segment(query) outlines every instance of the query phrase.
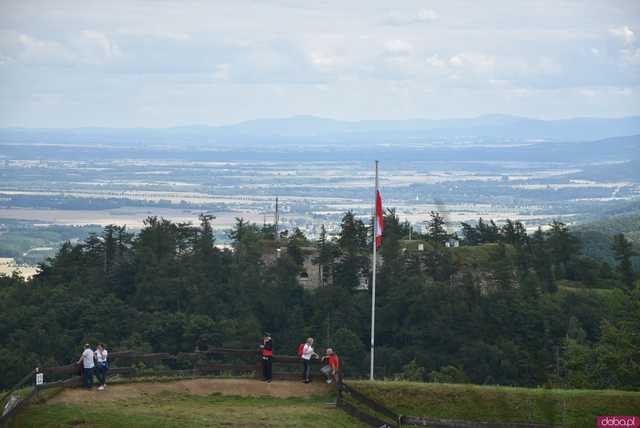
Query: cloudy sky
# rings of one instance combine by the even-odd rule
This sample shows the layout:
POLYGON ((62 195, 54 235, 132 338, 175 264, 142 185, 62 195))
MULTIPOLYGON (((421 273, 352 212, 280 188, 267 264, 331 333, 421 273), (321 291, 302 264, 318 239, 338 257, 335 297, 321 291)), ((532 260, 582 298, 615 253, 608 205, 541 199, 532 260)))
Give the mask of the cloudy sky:
POLYGON ((640 0, 434 1, 320 0, 204 1, 188 0, 68 1, 0 0, 0 126, 49 127, 104 126, 127 127, 158 127, 194 124, 221 124, 262 117, 313 115, 349 120, 460 117, 492 113, 501 113, 546 118, 582 116, 620 116, 640 114, 640 0))

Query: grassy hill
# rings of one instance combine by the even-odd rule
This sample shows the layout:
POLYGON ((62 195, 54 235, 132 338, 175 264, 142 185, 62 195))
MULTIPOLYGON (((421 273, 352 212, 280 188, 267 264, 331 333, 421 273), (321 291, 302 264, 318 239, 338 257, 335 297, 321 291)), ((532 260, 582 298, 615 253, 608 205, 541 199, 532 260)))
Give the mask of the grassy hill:
POLYGON ((575 226, 574 231, 579 232, 589 231, 601 233, 601 234, 611 236, 622 233, 629 239, 640 244, 640 211, 635 211, 620 215, 608 216, 607 218, 582 225, 575 226))
POLYGON ((37 405, 33 406, 17 420, 15 426, 24 427, 63 427, 76 426, 102 428, 113 427, 138 427, 161 428, 185 427, 362 427, 357 421, 336 409, 327 407, 328 397, 283 399, 255 397, 240 397, 213 395, 204 397, 185 394, 167 392, 129 400, 125 403, 116 401, 91 404, 93 405, 67 404, 37 405))
MULTIPOLYGON (((323 384, 302 385, 298 382, 275 382, 270 385, 255 381, 199 379, 189 381, 142 383, 109 386, 107 391, 101 392, 78 389, 65 390, 27 408, 16 420, 14 426, 25 427, 64 427, 80 425, 84 427, 209 427, 358 427, 365 426, 328 403, 335 401, 335 394, 323 384), (300 388, 314 388, 304 391, 300 388)), ((505 423, 532 423, 569 427, 593 426, 597 415, 633 415, 640 407, 640 392, 627 392, 607 390, 580 390, 534 389, 488 386, 379 381, 349 381, 351 386, 400 414, 469 421, 489 421, 505 423)))
POLYGON ((18 263, 37 264, 56 254, 59 248, 64 242, 84 239, 91 233, 101 233, 102 228, 98 226, 68 226, 60 225, 36 226, 32 222, 2 219, 0 223, 0 257, 8 257, 15 258, 18 263))
POLYGON ((610 263, 614 263, 614 256, 612 248, 613 236, 617 234, 624 234, 627 239, 631 241, 637 250, 640 250, 640 211, 635 211, 622 215, 615 215, 604 219, 581 225, 575 226, 571 231, 583 242, 583 253, 588 256, 599 259, 605 260, 610 263))
POLYGON ((335 402, 335 394, 322 383, 307 385, 297 382, 275 382, 270 385, 251 380, 234 380, 197 379, 184 381, 141 383, 109 385, 105 391, 70 389, 55 392, 40 403, 31 405, 17 417, 13 426, 47 428, 76 426, 100 428, 141 427, 159 428, 192 427, 363 427, 356 420, 327 403, 335 402))
POLYGON ((640 392, 628 392, 605 390, 582 390, 538 389, 486 386, 404 382, 379 382, 360 381, 350 383, 354 388, 400 414, 415 416, 427 416, 446 419, 476 421, 487 421, 507 423, 532 423, 579 428, 594 426, 597 415, 635 415, 640 407, 640 392))

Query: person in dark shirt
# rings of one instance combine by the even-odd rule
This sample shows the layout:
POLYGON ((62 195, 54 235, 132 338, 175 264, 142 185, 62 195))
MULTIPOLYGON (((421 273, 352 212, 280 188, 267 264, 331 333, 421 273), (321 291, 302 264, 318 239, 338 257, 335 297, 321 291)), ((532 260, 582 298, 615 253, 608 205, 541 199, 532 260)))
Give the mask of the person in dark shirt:
POLYGON ((261 353, 262 357, 263 375, 263 380, 267 382, 272 382, 272 366, 273 346, 271 334, 265 331, 263 339, 263 342, 260 346, 261 353))

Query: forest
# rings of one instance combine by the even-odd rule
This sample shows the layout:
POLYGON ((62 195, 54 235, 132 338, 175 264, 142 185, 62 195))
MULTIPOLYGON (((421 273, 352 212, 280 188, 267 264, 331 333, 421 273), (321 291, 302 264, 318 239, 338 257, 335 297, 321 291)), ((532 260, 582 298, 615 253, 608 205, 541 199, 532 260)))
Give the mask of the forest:
MULTIPOLYGON (((331 345, 343 359, 346 374, 354 378, 368 375, 370 331, 370 292, 359 288, 361 278, 370 276, 371 233, 368 225, 349 211, 343 217, 339 236, 329 240, 325 234, 312 243, 299 231, 281 232, 276 244, 284 249, 271 263, 263 255, 274 246, 275 228, 271 225, 260 226, 238 219, 230 235, 232 249, 216 248, 211 217, 201 215, 200 224, 178 223, 150 216, 137 234, 119 226, 110 226, 77 244, 65 243, 55 255, 40 266, 40 273, 27 282, 20 275, 0 276, 0 388, 5 388, 35 367, 68 364, 76 360, 85 342, 104 342, 109 350, 130 350, 174 353, 222 345, 255 348, 263 331, 273 332, 275 354, 295 355, 298 344, 307 336, 315 336, 319 349, 331 345), (306 248, 316 247, 316 263, 323 268, 325 285, 309 291, 298 285, 306 248)), ((418 234, 388 209, 377 279, 376 340, 376 376, 382 378, 436 382, 579 388, 640 389, 640 282, 633 264, 638 255, 631 242, 622 234, 611 237, 612 262, 587 256, 581 240, 563 222, 555 221, 529 235, 521 222, 509 220, 503 225, 481 219, 473 224, 463 223, 458 248, 445 245, 451 239, 442 217, 434 211, 426 222, 426 233, 418 234)))

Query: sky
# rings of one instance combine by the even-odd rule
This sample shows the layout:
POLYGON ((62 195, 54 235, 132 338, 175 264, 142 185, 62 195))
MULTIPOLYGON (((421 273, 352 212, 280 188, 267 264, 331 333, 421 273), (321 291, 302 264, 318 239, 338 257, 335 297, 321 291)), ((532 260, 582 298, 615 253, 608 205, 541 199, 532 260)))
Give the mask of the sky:
POLYGON ((217 125, 259 118, 311 115, 345 120, 465 117, 497 113, 552 119, 582 116, 618 117, 640 114, 640 0, 485 0, 481 1, 273 0, 196 1, 192 0, 64 1, 0 0, 0 127, 165 127, 197 124, 217 125))

